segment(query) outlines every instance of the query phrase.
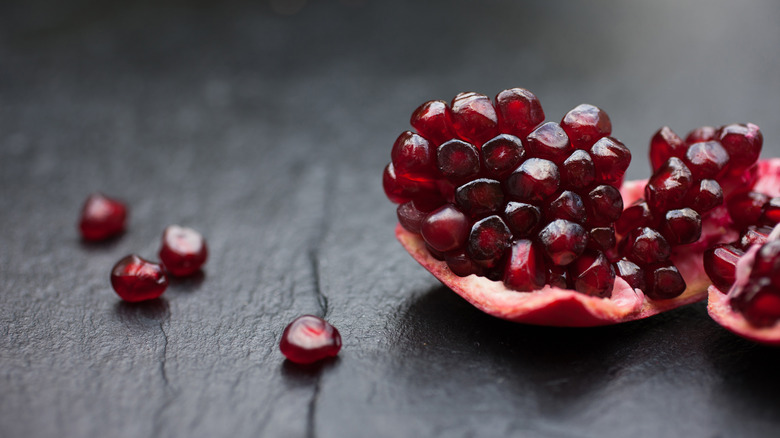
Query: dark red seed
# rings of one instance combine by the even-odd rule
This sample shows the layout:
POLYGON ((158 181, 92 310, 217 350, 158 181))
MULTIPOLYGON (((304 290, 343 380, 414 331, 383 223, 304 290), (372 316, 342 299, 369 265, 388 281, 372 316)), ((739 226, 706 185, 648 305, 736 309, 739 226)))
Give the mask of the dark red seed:
POLYGON ((762 245, 756 254, 752 269, 750 276, 750 282, 758 280, 771 282, 774 287, 780 289, 780 240, 769 240, 766 244, 762 245))
POLYGON ((575 150, 563 163, 561 170, 561 183, 564 188, 579 190, 589 187, 595 180, 595 166, 591 157, 585 150, 575 150))
POLYGON ((553 265, 548 268, 546 283, 551 286, 563 289, 568 289, 573 287, 570 281, 570 278, 566 267, 553 265))
POLYGON ((615 277, 615 270, 603 253, 599 251, 588 250, 579 257, 570 265, 569 270, 574 285, 574 289, 587 295, 605 298, 610 297, 613 289, 615 277))
POLYGON ((534 157, 548 159, 560 165, 574 150, 565 131, 556 122, 547 122, 538 127, 527 136, 526 141, 528 148, 529 154, 534 157))
POLYGON ((557 191, 560 183, 560 175, 557 166, 552 162, 548 160, 536 158, 530 158, 521 164, 507 179, 507 189, 508 195, 512 198, 520 201, 535 202, 540 202, 552 195, 557 191))
POLYGON ((683 158, 687 150, 687 146, 671 128, 664 126, 655 133, 651 140, 649 154, 651 166, 654 173, 671 157, 683 158))
POLYGON ((714 285, 724 293, 728 291, 734 283, 736 274, 736 265, 739 259, 744 255, 744 251, 729 244, 719 244, 706 250, 703 255, 703 263, 705 271, 714 285))
POLYGON ((496 178, 504 178, 517 168, 522 161, 525 155, 525 149, 520 139, 512 135, 502 134, 485 143, 481 149, 484 167, 486 174, 491 177, 496 178))
POLYGON ((604 226, 613 223, 620 218, 623 208, 623 202, 622 197, 618 189, 609 185, 599 185, 590 191, 587 196, 585 202, 587 208, 588 220, 588 224, 592 226, 604 226))
POLYGON ((444 257, 448 267, 454 274, 460 277, 465 277, 473 274, 480 275, 484 274, 482 268, 468 255, 464 249, 459 249, 446 253, 444 257))
POLYGON ((655 228, 656 222, 653 214, 647 203, 643 200, 639 200, 627 208, 622 212, 621 216, 615 223, 615 229, 618 234, 623 235, 636 228, 641 227, 646 227, 655 228))
POLYGON ((688 206, 702 215, 723 204, 724 197, 722 189, 720 185, 716 180, 703 179, 698 184, 694 183, 683 202, 683 204, 688 206))
POLYGON ((589 152, 595 166, 596 182, 606 184, 618 187, 622 184, 625 172, 629 165, 631 160, 631 154, 628 148, 615 138, 609 137, 604 137, 596 142, 591 148, 589 152))
POLYGON ((495 100, 496 104, 495 106, 499 117, 501 131, 514 135, 521 138, 525 138, 534 128, 544 121, 545 117, 542 107, 537 97, 528 90, 520 88, 511 88, 498 93, 495 100))
POLYGON ((572 191, 566 190, 549 203, 544 216, 549 220, 556 219, 564 219, 583 224, 587 218, 585 206, 581 197, 576 193, 572 191))
POLYGON ((90 241, 98 241, 107 239, 119 235, 124 232, 126 224, 127 214, 127 208, 121 201, 111 198, 99 193, 95 193, 88 196, 82 208, 78 226, 83 239, 90 241))
POLYGON ((547 269, 541 252, 531 240, 521 239, 512 244, 510 254, 504 270, 503 281, 508 288, 518 291, 530 291, 541 289, 545 283, 547 269))
POLYGON ((699 142, 704 142, 714 140, 716 136, 716 128, 709 126, 704 126, 693 130, 687 134, 685 141, 686 144, 689 145, 699 142))
POLYGON ((537 207, 531 204, 516 202, 509 202, 506 206, 504 215, 506 224, 507 224, 515 237, 526 237, 535 233, 537 227, 540 223, 542 216, 541 210, 537 207))
POLYGON ((414 179, 424 178, 427 179, 433 179, 435 170, 435 158, 434 149, 426 139, 417 134, 410 131, 404 131, 396 140, 392 148, 391 159, 396 175, 408 177, 414 179))
POLYGON ((597 107, 589 104, 580 104, 565 115, 561 122, 561 126, 568 135, 573 147, 577 149, 588 149, 598 140, 611 134, 612 128, 611 122, 609 117, 604 111, 597 107))
POLYGON ((729 168, 732 173, 736 172, 740 172, 752 166, 757 160, 760 154, 763 142, 763 137, 759 127, 751 123, 745 125, 741 124, 734 124, 721 127, 718 132, 718 139, 730 157, 729 168))
POLYGON ((679 296, 686 290, 686 284, 678 270, 673 264, 665 263, 661 263, 648 266, 645 268, 646 276, 646 283, 647 287, 644 291, 646 296, 653 300, 662 300, 674 298, 679 296))
POLYGON ((128 302, 138 302, 158 298, 166 289, 168 285, 168 280, 161 265, 146 260, 132 253, 118 261, 112 269, 110 278, 112 287, 119 297, 128 302))
POLYGON ((616 275, 620 277, 634 289, 646 290, 645 274, 643 269, 638 265, 625 258, 624 258, 615 263, 616 275))
POLYGON ((653 175, 645 187, 645 199, 652 210, 657 213, 662 213, 674 208, 680 207, 682 202, 691 186, 693 181, 692 174, 683 161, 676 157, 672 157, 665 162, 653 175))
POLYGON ((392 162, 385 167, 383 174, 383 187, 386 195, 391 202, 396 203, 405 203, 415 198, 426 199, 439 197, 437 188, 435 183, 431 181, 421 180, 419 181, 396 175, 392 162))
POLYGON ((412 115, 410 123, 413 128, 422 136, 428 140, 432 145, 437 146, 451 139, 455 138, 455 133, 451 126, 450 117, 451 119, 450 110, 446 102, 439 100, 426 102, 416 109, 412 115))
POLYGON ((504 196, 501 188, 501 184, 496 180, 481 178, 462 185, 456 190, 455 197, 457 206, 465 213, 472 216, 480 216, 500 212, 504 205, 504 196))
POLYGON ((773 228, 751 225, 743 232, 738 243, 732 244, 740 250, 747 251, 752 246, 757 244, 762 245, 768 241, 768 237, 773 228))
POLYGON ((769 196, 756 192, 746 192, 734 196, 730 199, 726 203, 729 214, 737 227, 741 229, 751 225, 758 224, 763 212, 763 207, 769 200, 769 196))
POLYGON ((622 254, 637 264, 644 265, 659 262, 667 260, 670 255, 671 249, 669 244, 659 232, 649 227, 642 227, 635 229, 628 233, 623 242, 624 248, 622 248, 622 254))
POLYGON ((471 226, 466 216, 454 206, 448 204, 428 214, 421 224, 421 234, 425 241, 434 249, 443 253, 463 246, 467 240, 471 226))
POLYGON ((439 251, 432 247, 427 243, 425 243, 426 250, 427 250, 434 259, 441 261, 445 261, 445 253, 439 251))
POLYGON ((458 181, 476 177, 480 170, 480 162, 479 151, 473 145, 460 140, 450 140, 440 145, 437 149, 436 153, 438 169, 443 176, 458 181))
POLYGON ((721 176, 729 160, 729 156, 725 149, 716 141, 711 141, 707 142, 701 142, 692 144, 688 149, 684 158, 686 164, 695 178, 700 179, 715 179, 721 176))
POLYGON ((733 297, 730 302, 733 309, 739 312, 749 321, 751 325, 758 327, 765 327, 773 325, 780 319, 780 291, 772 285, 765 282, 749 282, 743 289, 740 295, 733 297))
POLYGON ((499 216, 493 215, 478 221, 472 227, 468 240, 467 251, 470 257, 477 261, 493 261, 499 259, 510 245, 512 238, 512 233, 504 222, 499 216))
POLYGON ((584 228, 578 224, 570 221, 558 219, 551 222, 540 231, 538 236, 538 240, 545 253, 554 265, 564 266, 569 264, 582 254, 586 247, 588 235, 584 228))
POLYGON ((475 145, 480 146, 492 138, 499 134, 498 127, 498 116, 490 100, 487 96, 478 93, 470 92, 458 94, 453 100, 451 105, 452 125, 456 133, 463 139, 475 145))
POLYGON ((773 226, 780 223, 780 197, 773 197, 765 204, 763 208, 761 222, 768 225, 773 226))
POLYGON ((280 350, 285 357, 292 362, 300 364, 310 364, 327 358, 336 356, 341 349, 342 341, 338 330, 323 319, 312 315, 304 315, 294 319, 285 329, 280 340, 280 350))
POLYGON ((661 225, 661 233, 670 245, 674 246, 687 244, 695 242, 700 238, 702 231, 702 222, 701 217, 695 210, 688 208, 671 210, 666 213, 665 218, 661 225))
POLYGON ((415 205, 414 201, 410 201, 403 204, 400 204, 397 209, 397 216, 400 224, 407 230, 413 233, 419 234, 421 225, 423 220, 427 214, 427 212, 422 211, 415 205))
POLYGON ((162 263, 168 272, 175 276, 188 276, 197 273, 205 263, 208 257, 208 250, 206 242, 202 235, 192 228, 171 225, 165 228, 162 238, 162 246, 159 252, 159 256, 162 263))
POLYGON ((588 247, 601 251, 608 251, 614 248, 616 244, 616 237, 614 227, 593 227, 589 232, 589 236, 588 247))

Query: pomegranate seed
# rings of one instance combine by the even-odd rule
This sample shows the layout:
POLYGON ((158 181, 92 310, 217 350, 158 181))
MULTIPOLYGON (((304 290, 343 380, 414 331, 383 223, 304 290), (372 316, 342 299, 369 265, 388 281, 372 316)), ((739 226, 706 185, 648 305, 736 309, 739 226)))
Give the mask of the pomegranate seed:
POLYGON ((162 238, 162 246, 159 252, 160 259, 165 268, 174 276, 187 276, 198 272, 206 261, 208 256, 208 251, 205 239, 195 230, 191 228, 172 225, 165 228, 162 238))
POLYGON ((624 210, 620 217, 615 223, 615 229, 618 234, 623 235, 636 228, 641 227, 646 227, 655 228, 656 222, 654 216, 647 203, 643 200, 639 200, 624 210))
POLYGON ((480 164, 479 151, 472 145, 463 141, 457 140, 450 140, 440 145, 437 149, 437 160, 438 168, 442 175, 448 178, 458 181, 475 177, 480 172, 480 164))
POLYGON ((780 197, 773 197, 764 205, 762 213, 761 222, 768 225, 773 226, 780 223, 780 197))
POLYGON ((599 251, 608 251, 614 248, 616 241, 615 229, 611 227, 594 227, 589 232, 589 237, 588 246, 599 251))
POLYGON ((545 216, 548 220, 557 219, 564 219, 583 224, 587 218, 584 204, 582 198, 574 192, 566 190, 556 197, 547 207, 545 216))
POLYGON ((455 131, 462 139, 479 146, 499 134, 498 129, 498 116, 489 98, 484 95, 472 92, 458 94, 453 100, 451 105, 452 125, 455 131))
POLYGON ((647 287, 644 291, 647 296, 653 300, 662 300, 674 298, 682 294, 686 288, 685 282, 675 265, 665 263, 649 265, 646 269, 646 283, 647 287))
POLYGON ((573 280, 575 290, 588 295, 605 298, 611 296, 615 278, 615 270, 601 251, 589 250, 576 259, 569 268, 570 275, 573 280))
POLYGON ((624 258, 615 263, 616 275, 622 278, 634 289, 646 290, 646 284, 644 270, 638 265, 625 258, 624 258))
POLYGON ((499 216, 494 215, 478 221, 472 227, 468 240, 467 251, 470 257, 476 261, 484 261, 491 262, 500 258, 508 247, 512 239, 511 231, 499 216))
POLYGON ((622 183, 625 172, 629 165, 631 160, 631 153, 621 142, 614 138, 610 137, 604 137, 596 142, 591 148, 589 153, 594 163, 597 182, 619 187, 622 183))
POLYGON ((504 204, 504 196, 499 182, 495 180, 482 178, 472 181, 461 186, 456 190, 455 197, 457 206, 465 213, 472 216, 480 216, 500 212, 504 204))
POLYGON ((682 158, 685 154, 687 150, 687 146, 671 128, 664 126, 657 131, 651 139, 649 155, 653 173, 655 173, 669 158, 673 157, 682 158))
POLYGON ((463 246, 467 239, 471 228, 467 217, 459 210, 453 206, 448 204, 428 214, 421 224, 421 233, 426 243, 436 250, 443 253, 463 246))
POLYGON ((694 184, 689 191, 683 203, 702 215, 723 204, 724 195, 721 186, 716 180, 706 179, 700 181, 698 185, 694 184))
POLYGON ((729 244, 719 244, 703 252, 703 263, 705 271, 715 286, 725 293, 731 288, 735 281, 736 265, 739 259, 744 255, 743 251, 729 244))
POLYGON ((509 259, 508 257, 504 271, 503 282, 509 288, 519 291, 531 291, 539 289, 543 287, 545 283, 547 269, 540 251, 532 241, 524 239, 520 239, 512 244, 509 259))
POLYGON ((716 128, 709 126, 703 126, 692 131, 686 136, 685 143, 689 145, 700 142, 705 142, 710 141, 715 139, 716 135, 716 128))
POLYGON ((507 179, 507 191, 510 196, 520 201, 539 202, 555 193, 558 189, 560 182, 560 175, 557 166, 552 162, 548 160, 536 158, 530 158, 521 164, 507 179))
POLYGON ((732 244, 740 250, 747 251, 754 244, 762 245, 766 243, 773 228, 767 227, 761 227, 752 225, 745 230, 741 236, 739 241, 732 244))
POLYGON ((648 227, 641 227, 633 230, 625 237, 623 243, 625 246, 621 252, 634 262, 641 265, 659 262, 667 260, 670 255, 671 249, 669 244, 660 233, 653 229, 648 227))
POLYGON ((546 225, 539 233, 538 240, 546 254, 554 265, 564 266, 569 264, 582 254, 586 247, 588 235, 582 226, 573 222, 561 219, 557 219, 546 225))
POLYGON ((555 265, 551 265, 548 270, 546 283, 553 287, 564 289, 568 289, 572 287, 567 269, 564 267, 555 265))
POLYGON ((575 150, 563 163, 561 170, 562 185, 566 188, 579 190, 588 187, 595 181, 595 166, 591 157, 585 150, 575 150))
POLYGON ((733 309, 739 312, 753 325, 759 327, 764 327, 774 325, 780 318, 780 294, 776 288, 763 282, 749 282, 745 287, 741 294, 731 299, 731 305, 733 309))
POLYGON ((504 216, 507 224, 515 237, 526 237, 534 233, 541 221, 542 215, 541 210, 536 206, 529 204, 517 202, 509 202, 506 207, 504 216))
POLYGON ((432 247, 427 243, 426 242, 425 246, 427 250, 431 255, 434 259, 441 261, 445 261, 445 253, 439 251, 432 247))
POLYGON ((588 149, 598 140, 611 134, 612 127, 611 122, 606 112, 595 106, 588 104, 580 104, 565 115, 561 122, 561 126, 568 136, 575 149, 588 149))
POLYGON ((450 110, 446 102, 439 100, 424 103, 413 112, 411 119, 411 126, 422 136, 435 146, 437 146, 456 137, 450 121, 450 110))
POLYGON ((479 275, 483 275, 482 268, 462 249, 446 253, 444 258, 450 270, 456 275, 460 277, 465 277, 474 274, 479 275))
POLYGON ((670 245, 674 246, 687 244, 695 242, 701 237, 702 229, 702 220, 700 215, 692 209, 688 208, 671 210, 666 213, 665 217, 665 221, 662 222, 661 233, 670 245))
POLYGON ((341 349, 342 341, 338 330, 323 319, 312 315, 304 315, 294 319, 285 329, 280 340, 280 350, 285 357, 292 362, 300 364, 310 364, 331 357, 335 357, 341 349))
POLYGON ((761 193, 755 192, 745 192, 747 193, 737 194, 727 201, 727 208, 730 216, 737 227, 741 229, 753 224, 757 224, 762 215, 764 205, 769 201, 769 197, 761 193))
POLYGON ((756 255, 750 277, 752 282, 755 279, 770 281, 776 288, 780 288, 780 240, 770 240, 760 248, 756 255))
POLYGON ((520 139, 514 136, 506 134, 502 134, 490 140, 483 145, 481 150, 485 169, 487 175, 496 178, 503 178, 509 175, 521 162, 525 155, 525 149, 520 139))
POLYGON ((544 121, 545 116, 541 105, 537 97, 528 90, 520 88, 515 88, 502 91, 496 97, 496 109, 498 113, 500 123, 501 131, 508 133, 521 138, 525 138, 533 129, 544 121))
POLYGON ((138 302, 158 298, 166 289, 168 285, 168 280, 163 270, 161 265, 150 262, 134 254, 132 254, 123 258, 116 263, 111 272, 111 283, 112 287, 119 297, 128 302, 138 302))
POLYGON ((652 210, 657 213, 662 213, 670 209, 679 207, 692 184, 692 174, 685 164, 677 157, 670 158, 653 174, 645 188, 645 199, 652 210))
POLYGON ((127 208, 122 202, 108 197, 99 193, 95 193, 88 196, 82 208, 79 224, 79 229, 84 240, 92 241, 99 241, 114 237, 122 233, 125 229, 127 214, 127 208))
POLYGON ((440 197, 436 185, 428 180, 417 181, 396 174, 392 162, 385 167, 383 174, 383 187, 386 195, 391 202, 400 204, 407 202, 414 198, 421 199, 431 199, 440 197))
POLYGON ((427 214, 427 213, 418 209, 412 200, 398 206, 397 211, 397 215, 399 222, 402 226, 402 227, 411 232, 416 234, 420 234, 420 228, 423 220, 427 214))
POLYGON ((393 146, 391 154, 391 160, 397 175, 417 179, 419 178, 430 179, 434 178, 435 164, 435 157, 433 148, 426 139, 410 131, 404 131, 396 140, 393 146))
POLYGON ((574 150, 565 131, 556 122, 547 122, 538 127, 527 136, 526 140, 530 154, 535 157, 551 160, 557 164, 561 164, 574 150))
POLYGON ((614 187, 607 185, 599 185, 590 191, 587 196, 585 203, 588 208, 588 224, 592 226, 600 226, 609 225, 619 219, 623 210, 623 201, 620 192, 614 187))
POLYGON ((731 158, 729 165, 731 172, 740 172, 752 166, 757 160, 760 154, 763 142, 763 137, 759 127, 749 122, 747 125, 737 124, 728 125, 720 128, 718 134, 718 139, 731 158))
POLYGON ((688 149, 685 156, 685 162, 694 177, 698 179, 716 179, 722 174, 726 166, 729 162, 729 156, 725 149, 717 141, 710 141, 708 142, 701 142, 692 144, 688 149))

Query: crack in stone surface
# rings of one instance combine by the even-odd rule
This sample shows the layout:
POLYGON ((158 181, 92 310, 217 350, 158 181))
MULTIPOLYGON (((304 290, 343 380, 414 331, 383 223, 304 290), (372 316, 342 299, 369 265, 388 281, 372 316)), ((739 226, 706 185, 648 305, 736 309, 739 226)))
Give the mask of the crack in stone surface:
POLYGON ((307 419, 306 438, 314 438, 316 433, 315 426, 316 411, 317 407, 318 398, 320 393, 322 376, 318 375, 312 397, 309 402, 308 410, 307 415, 307 419))

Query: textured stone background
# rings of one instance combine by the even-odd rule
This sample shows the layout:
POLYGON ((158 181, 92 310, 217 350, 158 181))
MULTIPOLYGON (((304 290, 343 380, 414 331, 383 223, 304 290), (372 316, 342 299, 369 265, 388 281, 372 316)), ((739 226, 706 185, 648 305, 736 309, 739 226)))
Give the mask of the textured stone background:
POLYGON ((780 132, 780 3, 775 1, 531 2, 497 1, 316 1, 224 2, 145 1, 122 4, 93 0, 62 2, 29 1, 0 3, 0 437, 197 437, 612 436, 770 436, 780 428, 780 353, 735 337, 710 320, 702 303, 642 321, 594 329, 551 329, 507 323, 482 314, 435 281, 394 240, 395 209, 384 197, 379 179, 392 143, 418 104, 473 89, 490 95, 518 85, 535 91, 553 121, 582 101, 599 105, 611 115, 615 134, 635 152, 628 177, 647 177, 646 145, 654 130, 666 123, 681 133, 700 125, 752 121, 764 128, 766 156, 778 156, 780 132), (208 238, 212 255, 203 277, 174 283, 160 301, 144 306, 123 305, 109 288, 108 273, 114 262, 131 251, 155 258, 161 231, 171 222, 194 226, 208 238), (289 365, 277 350, 278 336, 289 321, 303 312, 324 315, 342 332, 345 347, 337 360, 311 370, 289 365), (129 233, 106 245, 84 245, 74 227, 83 198, 97 189, 126 200, 132 209, 129 233))

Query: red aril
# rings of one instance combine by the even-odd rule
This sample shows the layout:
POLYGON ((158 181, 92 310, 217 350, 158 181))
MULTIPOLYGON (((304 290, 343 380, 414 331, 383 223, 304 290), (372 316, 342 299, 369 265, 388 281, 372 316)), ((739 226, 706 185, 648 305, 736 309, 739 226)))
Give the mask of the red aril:
POLYGON ((206 262, 208 255, 208 251, 205 239, 195 230, 191 228, 172 225, 165 228, 162 238, 162 244, 159 254, 160 259, 166 270, 175 276, 188 276, 197 273, 206 262))
POLYGON ((128 302, 137 302, 155 299, 159 297, 166 289, 168 285, 168 280, 161 265, 146 260, 132 253, 118 261, 112 269, 110 278, 112 287, 119 297, 128 302))
POLYGON ((342 344, 341 337, 337 329, 321 318, 311 315, 304 315, 295 319, 285 328, 280 341, 280 350, 285 357, 292 362, 300 364, 310 364, 331 357, 335 357, 341 349, 342 344))
POLYGON ((95 193, 88 196, 82 208, 79 223, 79 230, 84 240, 93 241, 98 241, 107 239, 119 235, 124 232, 126 226, 127 212, 127 208, 121 201, 110 198, 100 193, 95 193))

